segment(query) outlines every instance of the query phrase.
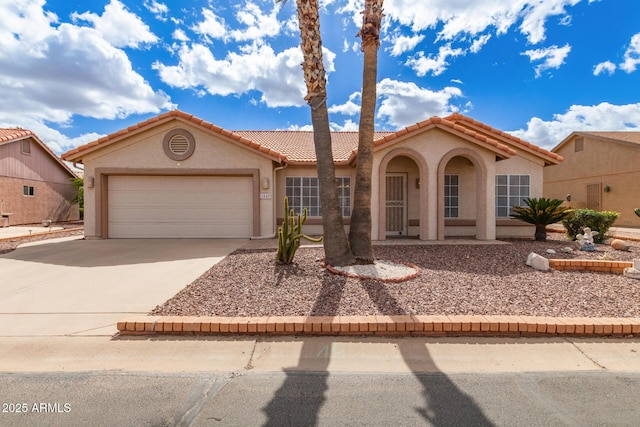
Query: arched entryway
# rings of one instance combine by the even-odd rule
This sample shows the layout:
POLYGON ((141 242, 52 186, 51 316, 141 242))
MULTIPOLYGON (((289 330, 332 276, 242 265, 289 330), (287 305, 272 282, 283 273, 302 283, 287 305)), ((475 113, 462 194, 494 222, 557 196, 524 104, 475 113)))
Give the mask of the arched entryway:
POLYGON ((426 195, 427 173, 427 165, 422 156, 417 151, 406 148, 398 148, 387 153, 380 164, 379 171, 378 240, 384 240, 390 236, 398 236, 417 237, 424 240, 428 239, 427 209, 428 203, 426 195))
POLYGON ((487 206, 487 201, 494 198, 488 198, 488 185, 487 168, 484 161, 478 153, 470 149, 460 148, 448 152, 441 160, 438 167, 438 198, 438 240, 443 240, 447 237, 474 237, 480 240, 494 239, 491 232, 490 222, 493 217, 489 218, 492 207, 487 206))

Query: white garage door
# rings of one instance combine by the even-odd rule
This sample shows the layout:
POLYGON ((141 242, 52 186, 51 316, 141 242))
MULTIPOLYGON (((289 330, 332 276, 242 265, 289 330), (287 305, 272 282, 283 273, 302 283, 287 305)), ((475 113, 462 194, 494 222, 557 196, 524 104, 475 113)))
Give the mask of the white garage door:
POLYGON ((252 178, 248 177, 156 176, 110 176, 108 186, 108 211, 109 237, 114 238, 232 238, 251 237, 253 212, 252 199, 252 178))

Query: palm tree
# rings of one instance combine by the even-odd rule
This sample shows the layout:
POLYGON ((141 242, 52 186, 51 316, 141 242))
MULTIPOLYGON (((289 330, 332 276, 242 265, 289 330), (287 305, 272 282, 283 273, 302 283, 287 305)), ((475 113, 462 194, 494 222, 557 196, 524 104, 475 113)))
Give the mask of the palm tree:
MULTIPOLYGON (((318 183, 322 214, 325 259, 328 264, 336 266, 343 266, 353 264, 354 260, 344 228, 335 176, 335 169, 332 152, 332 145, 326 101, 326 75, 323 63, 318 4, 317 0, 297 0, 296 3, 304 62, 302 64, 307 90, 305 99, 311 108, 311 114, 317 163, 318 183)), ((283 3, 287 0, 275 0, 283 3)))
POLYGON ((365 0, 365 8, 363 12, 363 24, 358 34, 362 39, 361 49, 364 55, 363 77, 359 131, 358 153, 356 161, 356 175, 354 195, 354 201, 349 236, 350 247, 357 260, 362 263, 373 263, 374 259, 371 238, 371 198, 374 130, 377 93, 376 89, 377 79, 377 52, 380 44, 379 37, 380 28, 383 15, 382 10, 383 0, 365 0))
POLYGON ((512 217, 534 225, 536 226, 535 236, 535 240, 540 241, 546 241, 547 234, 546 231, 546 226, 563 220, 572 215, 573 211, 570 207, 562 206, 563 201, 559 199, 533 198, 526 198, 524 201, 527 207, 517 206, 512 208, 512 217))

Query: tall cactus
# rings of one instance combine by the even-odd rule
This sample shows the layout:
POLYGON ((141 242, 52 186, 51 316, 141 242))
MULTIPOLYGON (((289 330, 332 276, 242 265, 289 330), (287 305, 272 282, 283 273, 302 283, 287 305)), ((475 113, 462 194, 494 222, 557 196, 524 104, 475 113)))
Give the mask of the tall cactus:
POLYGON ((635 214, 640 217, 640 208, 635 208, 634 211, 635 214))
POLYGON ((276 262, 280 264, 288 264, 292 263, 296 252, 300 245, 300 239, 303 238, 312 242, 319 242, 323 240, 322 236, 318 238, 312 238, 302 233, 302 225, 306 222, 307 216, 307 209, 303 208, 303 214, 295 214, 293 209, 289 209, 288 197, 284 197, 284 206, 285 216, 282 225, 278 229, 278 250, 276 256, 276 262))

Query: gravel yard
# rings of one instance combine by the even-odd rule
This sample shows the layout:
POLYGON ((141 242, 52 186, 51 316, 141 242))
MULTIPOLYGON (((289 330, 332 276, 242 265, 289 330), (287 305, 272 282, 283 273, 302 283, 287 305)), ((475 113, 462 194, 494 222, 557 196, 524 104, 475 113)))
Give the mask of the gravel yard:
POLYGON ((320 266, 324 251, 320 248, 300 248, 293 264, 287 266, 275 264, 275 250, 237 250, 161 306, 156 307, 150 314, 188 316, 279 316, 312 315, 321 316, 422 314, 427 315, 518 315, 572 317, 640 317, 640 281, 613 274, 556 271, 538 272, 525 265, 528 253, 535 252, 548 258, 612 259, 626 261, 640 257, 640 242, 631 242, 631 251, 616 251, 607 245, 596 245, 596 252, 576 251, 570 254, 560 252, 561 247, 575 246, 560 233, 549 233, 549 241, 510 240, 501 245, 387 245, 374 247, 377 259, 414 264, 422 270, 418 277, 401 283, 389 283, 335 275, 320 266), (552 255, 546 253, 547 248, 558 252, 552 255))

